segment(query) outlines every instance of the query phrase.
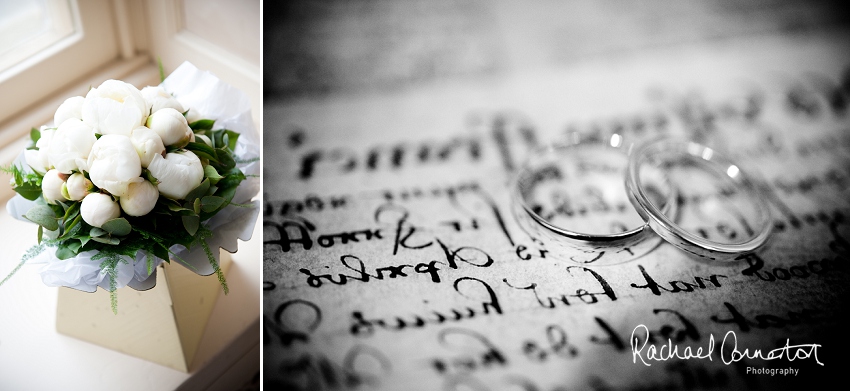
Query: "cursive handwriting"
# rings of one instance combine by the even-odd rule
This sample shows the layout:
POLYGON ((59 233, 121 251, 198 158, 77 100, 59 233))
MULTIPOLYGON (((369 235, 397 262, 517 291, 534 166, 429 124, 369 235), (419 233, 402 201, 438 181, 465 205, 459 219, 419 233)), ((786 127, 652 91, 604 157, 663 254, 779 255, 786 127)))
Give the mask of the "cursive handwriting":
POLYGON ((482 287, 487 298, 480 302, 480 307, 470 306, 459 309, 451 309, 447 311, 430 311, 424 315, 414 315, 410 318, 404 318, 400 316, 392 316, 386 319, 380 318, 367 319, 361 311, 352 311, 352 324, 350 328, 351 334, 369 336, 373 334, 376 328, 392 331, 399 331, 409 328, 422 328, 428 325, 437 325, 449 322, 459 322, 466 319, 472 319, 478 316, 491 315, 502 315, 502 310, 499 300, 492 288, 484 281, 469 276, 456 279, 453 285, 456 292, 464 297, 477 300, 482 300, 469 294, 477 291, 480 298, 482 287), (461 286, 469 286, 470 288, 461 289, 461 286))
MULTIPOLYGON (((680 350, 678 346, 670 339, 660 347, 653 345, 648 346, 649 336, 649 329, 641 323, 632 330, 631 344, 633 364, 639 361, 646 366, 652 366, 646 361, 665 361, 673 359, 685 360, 694 359, 707 359, 712 362, 715 348, 715 340, 713 334, 710 334, 704 351, 703 347, 694 348, 687 346, 680 350), (642 345, 637 334, 640 329, 645 335, 642 345)), ((784 346, 765 352, 761 349, 752 349, 746 348, 742 351, 738 349, 737 335, 731 330, 725 334, 720 347, 719 355, 724 364, 728 365, 746 359, 776 360, 785 358, 789 361, 812 358, 820 365, 825 365, 818 359, 817 349, 823 345, 817 344, 809 344, 791 345, 787 338, 784 346)))
POLYGON ((484 369, 492 367, 504 367, 508 365, 508 360, 503 352, 482 334, 474 330, 461 328, 447 328, 440 331, 437 336, 438 342, 440 346, 463 353, 462 355, 450 358, 431 358, 431 365, 439 374, 444 375, 450 372, 459 372, 463 373, 479 369, 484 369))
POLYGON ((630 340, 631 344, 633 363, 636 363, 638 358, 645 366, 651 366, 646 360, 654 361, 665 361, 674 358, 686 360, 691 358, 712 360, 711 356, 714 349, 714 336, 710 335, 706 352, 703 354, 703 347, 698 347, 695 352, 691 346, 687 346, 680 352, 677 345, 673 344, 672 339, 668 339, 666 344, 657 349, 654 344, 647 347, 650 333, 646 325, 640 324, 633 329, 630 340), (636 334, 640 328, 645 334, 642 345, 636 334), (646 347, 646 359, 642 354, 646 347))
POLYGON ((817 358, 817 349, 823 345, 817 344, 810 344, 790 345, 790 339, 786 339, 786 344, 782 347, 768 351, 766 355, 759 349, 745 349, 739 352, 738 345, 737 336, 734 331, 729 330, 725 335, 722 343, 720 352, 721 358, 726 365, 745 359, 752 359, 773 360, 785 358, 789 361, 793 361, 797 359, 806 359, 813 357, 818 365, 825 365, 817 358), (727 356, 727 339, 731 350, 727 356))
POLYGON ((567 274, 572 275, 572 271, 576 269, 584 273, 590 274, 600 286, 602 290, 599 292, 590 292, 586 289, 582 288, 577 289, 575 294, 561 294, 560 297, 551 297, 541 298, 537 290, 537 283, 532 283, 526 286, 515 286, 508 282, 507 278, 503 279, 503 282, 510 287, 521 290, 531 290, 533 293, 538 304, 542 307, 552 309, 556 307, 556 302, 560 302, 566 306, 571 305, 570 298, 577 298, 581 302, 588 304, 594 304, 600 301, 596 296, 606 296, 611 301, 617 301, 617 296, 607 281, 595 271, 587 268, 576 266, 570 266, 566 268, 567 274))
POLYGON ((705 283, 706 279, 715 287, 721 287, 719 280, 719 278, 728 278, 724 275, 711 275, 706 278, 694 276, 694 284, 678 280, 676 281, 669 281, 670 288, 667 288, 657 283, 649 274, 642 265, 637 265, 646 283, 645 285, 639 285, 635 283, 630 284, 634 288, 645 289, 649 289, 653 294, 657 296, 661 295, 661 291, 664 291, 672 293, 687 292, 693 292, 696 288, 705 289, 708 287, 705 283))

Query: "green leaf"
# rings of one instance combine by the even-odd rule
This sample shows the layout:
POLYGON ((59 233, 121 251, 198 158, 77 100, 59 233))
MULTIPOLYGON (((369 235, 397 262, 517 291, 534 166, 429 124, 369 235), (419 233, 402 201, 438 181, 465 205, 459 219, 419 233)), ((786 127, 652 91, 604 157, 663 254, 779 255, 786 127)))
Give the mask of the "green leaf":
POLYGON ((193 130, 211 130, 213 126, 215 121, 214 120, 206 119, 200 119, 202 120, 195 121, 189 124, 190 128, 193 130))
POLYGON ((167 261, 170 259, 167 248, 160 246, 155 246, 153 250, 154 255, 159 258, 167 261))
POLYGON ((81 204, 81 202, 72 202, 72 203, 65 211, 64 217, 63 218, 63 222, 67 221, 70 219, 74 219, 77 215, 79 213, 79 209, 81 204))
POLYGON ((182 216, 183 225, 186 231, 190 235, 194 236, 198 229, 200 221, 199 216, 195 215, 191 215, 187 216, 182 216))
POLYGON ((65 246, 61 246, 56 250, 55 255, 58 259, 63 260, 71 258, 77 255, 73 250, 65 246))
POLYGON ((34 184, 30 183, 25 183, 15 186, 13 190, 19 194, 24 198, 28 200, 33 201, 37 199, 42 193, 40 187, 34 184))
POLYGON ((218 164, 214 166, 222 171, 226 171, 231 169, 235 167, 235 162, 233 158, 231 153, 227 149, 221 148, 216 148, 216 155, 218 162, 218 164))
POLYGON ((89 234, 91 238, 102 236, 106 235, 107 233, 108 232, 103 229, 98 227, 92 227, 89 234))
POLYGON ((169 211, 174 212, 189 211, 190 209, 185 208, 175 201, 161 196, 160 197, 158 202, 165 205, 169 211))
POLYGON ((189 142, 184 148, 194 153, 200 158, 206 158, 213 161, 218 161, 216 150, 210 146, 205 143, 201 142, 189 142))
POLYGON ((218 184, 216 183, 223 178, 217 171, 213 166, 207 165, 204 169, 204 173, 205 177, 209 179, 212 185, 218 184))
POLYGON ((201 208, 201 199, 196 197, 193 203, 193 210, 195 213, 196 214, 200 214, 201 208))
POLYGON ((77 254, 82 245, 82 243, 75 241, 70 241, 72 242, 68 243, 66 247, 70 249, 76 254, 77 254))
POLYGON ((240 134, 237 132, 230 130, 225 130, 225 131, 228 136, 228 140, 230 140, 226 143, 231 151, 235 150, 238 138, 239 138, 240 134))
POLYGON ((40 244, 41 244, 43 235, 43 226, 39 225, 38 227, 37 234, 37 243, 40 244))
POLYGON ((155 186, 159 184, 161 182, 156 178, 154 177, 148 169, 143 169, 141 177, 142 176, 146 180, 155 186))
POLYGON ((201 199, 202 206, 201 207, 204 212, 212 212, 222 207, 226 202, 224 198, 217 196, 206 196, 201 199))
POLYGON ((210 186, 210 179, 204 179, 199 186, 194 189, 188 193, 185 199, 190 202, 192 202, 196 199, 206 194, 210 186))
POLYGON ((157 59, 158 69, 161 81, 162 83, 166 78, 162 62, 160 57, 157 57, 157 59))
MULTIPOLYGON (((58 202, 54 204, 46 204, 46 206, 50 207, 54 212, 55 217, 56 216, 64 216, 64 214, 67 208, 60 202, 58 202)), ((61 217, 58 218, 61 220, 61 217)))
POLYGON ((224 146, 223 140, 223 136, 225 133, 224 129, 218 129, 220 130, 211 131, 210 138, 213 144, 213 147, 219 148, 224 146))
POLYGON ((125 236, 130 233, 132 228, 128 221, 124 218, 115 218, 104 223, 101 228, 109 233, 114 236, 125 236))
POLYGON ((100 236, 102 237, 95 237, 91 238, 91 240, 105 244, 116 245, 120 243, 120 239, 113 237, 106 237, 100 236))
POLYGON ((168 204, 168 210, 172 211, 173 212, 180 212, 193 211, 190 209, 188 209, 181 206, 180 205, 168 204))
POLYGON ((58 230, 59 226, 55 213, 50 207, 43 205, 35 205, 26 213, 24 217, 33 222, 42 226, 51 231, 58 230))
POLYGON ((35 143, 40 139, 41 135, 41 133, 37 128, 33 127, 30 132, 30 137, 33 143, 35 143))
POLYGON ((74 235, 79 231, 81 226, 78 224, 81 220, 81 216, 77 215, 70 223, 66 224, 65 228, 65 232, 61 235, 60 235, 59 239, 70 237, 74 235))

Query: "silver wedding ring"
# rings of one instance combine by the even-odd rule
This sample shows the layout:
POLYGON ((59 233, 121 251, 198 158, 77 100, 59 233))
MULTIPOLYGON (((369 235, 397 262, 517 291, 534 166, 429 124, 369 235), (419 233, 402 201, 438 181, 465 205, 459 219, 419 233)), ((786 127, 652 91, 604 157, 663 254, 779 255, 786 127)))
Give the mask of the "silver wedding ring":
POLYGON ((767 241, 772 227, 770 211, 763 202, 757 186, 739 167, 712 149, 695 143, 667 138, 656 139, 636 147, 624 143, 617 133, 605 141, 582 141, 577 134, 572 134, 567 141, 534 150, 517 173, 513 183, 513 214, 522 229, 545 246, 546 250, 555 257, 581 264, 604 265, 618 264, 642 256, 655 248, 663 239, 690 254, 710 260, 729 260, 756 250, 767 241), (736 223, 732 225, 714 220, 721 217, 736 223))
MULTIPOLYGON (((637 211, 653 230, 668 242, 686 252, 698 257, 714 261, 732 260, 742 255, 753 252, 766 243, 773 227, 771 213, 758 186, 741 168, 713 149, 693 142, 667 138, 662 138, 641 145, 631 152, 626 179, 626 184, 631 201, 637 211), (677 222, 677 217, 663 211, 647 196, 641 171, 646 166, 663 167, 666 172, 676 167, 687 167, 689 173, 702 171, 708 180, 717 179, 719 191, 706 194, 697 194, 692 197, 685 197, 685 202, 695 199, 707 205, 723 203, 723 207, 702 214, 706 215, 725 214, 728 220, 739 223, 736 231, 727 227, 724 231, 737 233, 724 242, 701 236, 683 227, 681 222, 677 222), (720 202, 708 201, 718 198, 720 202)), ((692 187, 699 185, 699 179, 690 176, 685 186, 692 187)), ((698 232, 712 231, 709 223, 704 230, 698 228, 698 232)))
MULTIPOLYGON (((576 133, 567 141, 534 150, 514 178, 513 213, 521 228, 532 237, 538 239, 552 256, 581 264, 604 265, 618 264, 638 257, 652 250, 661 240, 633 209, 629 202, 623 182, 628 163, 628 151, 618 134, 603 142, 581 140, 576 133)), ((652 190, 646 197, 654 196, 664 212, 675 216, 675 189, 660 175, 645 180, 647 187, 652 190)))

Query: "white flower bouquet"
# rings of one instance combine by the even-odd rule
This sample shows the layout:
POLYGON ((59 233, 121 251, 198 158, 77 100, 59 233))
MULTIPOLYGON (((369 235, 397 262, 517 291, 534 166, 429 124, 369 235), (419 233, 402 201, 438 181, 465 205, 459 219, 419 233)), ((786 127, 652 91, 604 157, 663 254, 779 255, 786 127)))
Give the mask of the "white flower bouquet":
POLYGON ((111 292, 113 313, 117 311, 116 289, 126 286, 139 290, 149 289, 156 284, 156 266, 172 259, 202 275, 216 274, 226 294, 228 289, 218 262, 219 247, 234 253, 238 246, 235 239, 250 240, 259 210, 258 202, 250 202, 259 190, 259 141, 250 112, 250 102, 243 93, 185 62, 159 85, 138 89, 124 81, 108 80, 85 95, 69 98, 56 109, 53 125, 31 130, 32 143, 7 170, 12 176, 11 185, 18 194, 6 204, 10 215, 36 223, 38 244, 31 248, 12 272, 0 284, 7 280, 25 263, 40 263, 42 280, 47 286, 65 286, 93 293, 99 286, 111 292))

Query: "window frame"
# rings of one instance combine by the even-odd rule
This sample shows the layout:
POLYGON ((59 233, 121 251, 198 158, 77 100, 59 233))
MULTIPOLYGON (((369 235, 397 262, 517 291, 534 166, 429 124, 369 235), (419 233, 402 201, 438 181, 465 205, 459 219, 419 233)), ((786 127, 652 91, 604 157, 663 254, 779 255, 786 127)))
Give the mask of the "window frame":
POLYGON ((103 23, 104 20, 114 21, 114 5, 112 0, 67 0, 74 20, 74 32, 39 52, 0 72, 0 91, 14 91, 14 93, 3 92, 0 96, 0 133, 8 133, 4 126, 9 120, 61 90, 66 88, 85 76, 113 61, 119 56, 119 42, 115 23, 103 23))

